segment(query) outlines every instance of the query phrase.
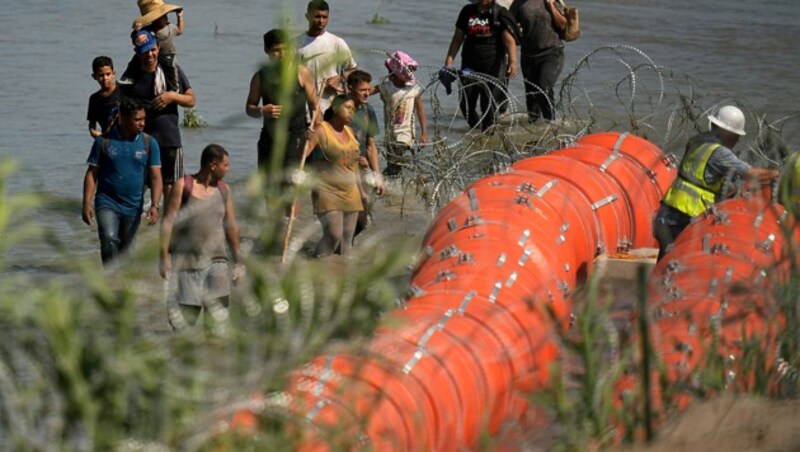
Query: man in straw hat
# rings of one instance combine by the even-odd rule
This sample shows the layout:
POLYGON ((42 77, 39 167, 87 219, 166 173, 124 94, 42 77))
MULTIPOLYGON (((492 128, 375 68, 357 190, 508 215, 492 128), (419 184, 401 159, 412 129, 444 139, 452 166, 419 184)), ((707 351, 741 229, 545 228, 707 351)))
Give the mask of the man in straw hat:
POLYGON ((779 170, 756 168, 739 159, 731 150, 745 133, 745 118, 743 112, 737 107, 729 105, 719 109, 715 115, 708 116, 710 130, 695 136, 687 143, 686 150, 679 166, 679 174, 665 195, 653 223, 654 236, 659 243, 659 260, 664 256, 676 238, 690 223, 693 218, 703 213, 715 203, 729 196, 728 184, 736 177, 754 180, 761 184, 770 183, 780 175, 779 170))

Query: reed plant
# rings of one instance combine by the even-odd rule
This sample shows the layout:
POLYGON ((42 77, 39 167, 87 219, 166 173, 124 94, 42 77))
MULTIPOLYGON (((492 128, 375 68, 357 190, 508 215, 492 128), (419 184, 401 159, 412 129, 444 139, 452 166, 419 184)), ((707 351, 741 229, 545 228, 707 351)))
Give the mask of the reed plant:
MULTIPOLYGON (((383 312, 392 308, 403 289, 401 279, 410 256, 402 251, 367 244, 353 260, 331 263, 296 259, 282 267, 270 253, 251 254, 246 261, 249 276, 233 291, 229 320, 208 330, 198 327, 175 333, 167 326, 165 301, 157 271, 157 236, 143 232, 136 249, 110 269, 102 270, 94 255, 83 258, 63 256, 73 264, 69 276, 35 282, 35 275, 0 280, 0 328, 4 332, 0 347, 0 450, 49 450, 58 446, 71 450, 203 449, 218 444, 239 445, 253 442, 264 445, 291 444, 296 430, 285 426, 302 424, 291 418, 280 398, 286 375, 336 341, 355 341, 370 334, 383 312), (219 427, 256 397, 261 401, 259 434, 241 438, 219 427)), ((0 196, 0 241, 4 250, 23 240, 43 240, 46 227, 18 224, 8 220, 40 205, 35 196, 0 196)), ((245 223, 266 224, 281 218, 244 218, 245 223)), ((2 188, 12 167, 6 164, 0 178, 2 188)), ((243 204, 260 202, 260 198, 238 200, 243 204)))

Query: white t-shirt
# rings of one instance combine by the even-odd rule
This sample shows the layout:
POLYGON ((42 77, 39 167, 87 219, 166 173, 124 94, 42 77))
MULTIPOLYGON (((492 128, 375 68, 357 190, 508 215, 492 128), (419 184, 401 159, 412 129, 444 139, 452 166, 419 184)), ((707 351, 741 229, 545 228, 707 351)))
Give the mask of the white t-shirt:
POLYGON ((331 99, 337 94, 334 90, 327 88, 323 91, 324 82, 327 78, 338 75, 345 71, 356 67, 356 63, 348 46, 343 39, 326 31, 315 37, 310 36, 306 33, 301 34, 297 40, 298 44, 297 51, 302 63, 308 68, 316 84, 316 91, 320 98, 320 107, 323 114, 330 105, 331 99))
POLYGON ((422 87, 418 84, 411 86, 398 87, 386 76, 379 85, 380 95, 384 105, 386 140, 387 144, 399 143, 410 146, 415 145, 416 129, 415 100, 422 92, 422 87))

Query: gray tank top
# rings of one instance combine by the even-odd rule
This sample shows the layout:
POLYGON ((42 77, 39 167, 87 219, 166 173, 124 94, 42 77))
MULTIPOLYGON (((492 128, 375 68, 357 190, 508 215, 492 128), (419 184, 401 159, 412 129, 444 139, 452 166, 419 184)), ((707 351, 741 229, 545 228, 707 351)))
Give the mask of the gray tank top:
POLYGON ((176 226, 173 231, 172 250, 175 261, 176 268, 183 270, 188 269, 200 269, 208 267, 214 261, 228 260, 224 225, 225 209, 225 203, 219 188, 215 188, 215 192, 207 198, 203 199, 190 195, 189 201, 182 207, 177 217, 176 226))

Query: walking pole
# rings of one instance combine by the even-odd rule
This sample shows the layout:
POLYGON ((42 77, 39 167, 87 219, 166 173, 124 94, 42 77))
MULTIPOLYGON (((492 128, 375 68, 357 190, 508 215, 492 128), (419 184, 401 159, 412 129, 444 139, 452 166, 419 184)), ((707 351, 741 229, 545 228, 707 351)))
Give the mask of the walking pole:
MULTIPOLYGON (((283 244, 281 262, 282 264, 286 262, 292 228, 297 215, 298 199, 298 194, 295 192, 293 201, 291 206, 289 219, 288 221, 283 244)), ((304 170, 304 166, 309 149, 309 140, 307 140, 304 146, 298 171, 302 172, 304 170)), ((317 116, 319 109, 319 105, 313 114, 311 122, 312 126, 316 123, 317 116)))
MULTIPOLYGON (((297 192, 295 192, 290 211, 290 215, 283 243, 281 260, 281 264, 285 263, 286 261, 292 228, 297 215, 298 196, 297 192)), ((324 87, 320 87, 316 80, 316 75, 318 72, 317 62, 315 58, 314 63, 314 75, 315 73, 314 84, 315 92, 317 100, 317 105, 315 110, 312 114, 311 121, 311 127, 315 126, 320 108, 320 96, 324 89, 324 87)), ((300 164, 298 170, 302 172, 304 168, 306 157, 309 151, 309 141, 307 140, 304 146, 300 164)))

